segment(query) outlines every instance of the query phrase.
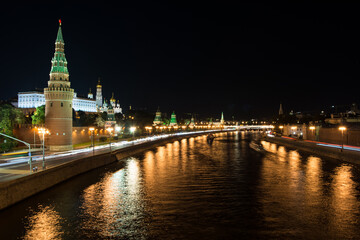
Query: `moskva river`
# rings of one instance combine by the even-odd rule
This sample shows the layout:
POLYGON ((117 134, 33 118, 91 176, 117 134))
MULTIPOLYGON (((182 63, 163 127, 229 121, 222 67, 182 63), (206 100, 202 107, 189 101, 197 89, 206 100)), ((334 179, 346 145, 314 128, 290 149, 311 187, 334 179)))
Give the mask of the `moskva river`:
POLYGON ((267 152, 262 155, 249 147, 249 138, 254 137, 257 133, 236 132, 218 133, 212 145, 207 144, 206 135, 175 141, 123 160, 118 163, 92 171, 72 179, 0 212, 0 239, 358 239, 360 235, 360 170, 358 166, 305 154, 266 142, 262 142, 267 152))

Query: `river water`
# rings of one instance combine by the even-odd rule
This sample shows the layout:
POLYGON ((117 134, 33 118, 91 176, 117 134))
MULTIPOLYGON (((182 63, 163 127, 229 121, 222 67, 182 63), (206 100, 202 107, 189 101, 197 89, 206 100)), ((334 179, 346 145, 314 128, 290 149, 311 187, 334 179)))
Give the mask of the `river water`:
POLYGON ((360 235, 360 171, 357 166, 301 153, 266 142, 262 142, 268 153, 261 154, 249 148, 249 140, 255 133, 236 132, 218 133, 212 145, 207 145, 205 136, 194 137, 169 143, 105 167, 95 170, 72 179, 0 212, 1 239, 290 239, 358 239, 360 235))

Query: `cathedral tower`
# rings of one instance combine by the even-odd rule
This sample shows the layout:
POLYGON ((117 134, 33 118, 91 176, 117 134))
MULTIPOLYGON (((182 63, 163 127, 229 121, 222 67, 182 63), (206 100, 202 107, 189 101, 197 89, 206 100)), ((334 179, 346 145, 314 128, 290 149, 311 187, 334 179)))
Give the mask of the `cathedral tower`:
POLYGON ((98 108, 102 107, 103 106, 102 95, 102 85, 100 83, 100 79, 99 77, 97 86, 96 99, 96 104, 98 108))
POLYGON ((48 82, 48 87, 44 88, 45 102, 45 119, 46 127, 49 129, 50 133, 48 144, 51 151, 56 151, 71 150, 73 146, 72 145, 72 105, 74 94, 74 90, 70 87, 69 74, 67 66, 67 62, 64 51, 64 42, 61 27, 61 20, 59 20, 59 27, 55 44, 55 52, 51 62, 50 78, 48 82))

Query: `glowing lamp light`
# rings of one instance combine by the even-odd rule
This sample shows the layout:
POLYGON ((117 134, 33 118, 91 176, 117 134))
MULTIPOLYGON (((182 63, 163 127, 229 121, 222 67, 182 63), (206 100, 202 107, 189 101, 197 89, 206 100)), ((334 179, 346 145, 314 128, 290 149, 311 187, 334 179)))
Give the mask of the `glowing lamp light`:
POLYGON ((38 131, 39 133, 44 134, 49 134, 49 130, 45 128, 39 128, 38 131))
POLYGON ((309 129, 311 130, 315 130, 315 126, 310 126, 309 129))
POLYGON ((339 129, 341 131, 345 131, 346 129, 346 127, 342 126, 340 126, 339 129))
POLYGON ((92 132, 96 129, 94 127, 90 127, 89 130, 90 131, 92 132))
POLYGON ((135 132, 136 128, 137 127, 130 127, 130 132, 133 133, 135 132))

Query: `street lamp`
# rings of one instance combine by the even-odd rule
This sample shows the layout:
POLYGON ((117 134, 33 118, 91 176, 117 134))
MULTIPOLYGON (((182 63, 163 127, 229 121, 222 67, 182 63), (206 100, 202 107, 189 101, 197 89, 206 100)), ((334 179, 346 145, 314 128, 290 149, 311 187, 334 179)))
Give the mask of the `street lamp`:
POLYGON ((45 134, 49 134, 49 130, 45 128, 39 128, 38 131, 39 134, 42 134, 43 151, 43 157, 42 168, 44 171, 46 167, 45 166, 45 134))
POLYGON ((110 137, 109 138, 110 152, 111 153, 112 152, 111 147, 111 134, 113 130, 114 129, 110 127, 106 129, 109 133, 110 137))
POLYGON ((315 126, 310 126, 309 129, 310 129, 313 136, 314 136, 313 139, 314 140, 316 140, 314 134, 315 126))
POLYGON ((133 139, 134 138, 134 134, 136 130, 136 127, 130 127, 130 131, 133 135, 133 139))
POLYGON ((94 134, 95 128, 94 127, 90 127, 89 129, 91 133, 91 142, 93 149, 93 156, 94 154, 94 144, 95 146, 94 139, 94 134))
POLYGON ((281 135, 283 135, 283 130, 284 126, 280 125, 282 126, 279 126, 280 132, 281 130, 281 135))
POLYGON ((342 144, 341 153, 343 151, 344 141, 343 137, 344 133, 343 135, 344 131, 346 131, 346 127, 342 126, 340 126, 339 129, 341 131, 342 135, 342 144))

